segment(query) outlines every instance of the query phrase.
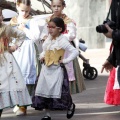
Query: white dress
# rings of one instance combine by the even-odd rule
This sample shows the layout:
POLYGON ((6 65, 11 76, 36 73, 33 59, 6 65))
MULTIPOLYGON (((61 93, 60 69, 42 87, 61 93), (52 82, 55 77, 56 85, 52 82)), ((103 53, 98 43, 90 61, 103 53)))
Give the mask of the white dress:
MULTIPOLYGON (((43 65, 40 73, 40 77, 39 77, 35 93, 35 96, 40 96, 48 98, 61 98, 62 87, 63 81, 63 69, 59 66, 61 65, 55 65, 53 64, 49 66, 49 67, 45 65, 43 65)), ((56 40, 51 40, 51 36, 48 37, 43 44, 43 51, 40 56, 41 58, 44 57, 46 51, 51 50, 55 51, 53 50, 57 49, 56 50, 64 49, 65 51, 69 51, 71 53, 69 57, 68 58, 64 58, 63 61, 64 64, 68 64, 71 61, 76 58, 79 53, 77 49, 73 47, 64 35, 60 35, 56 40)))
MULTIPOLYGON (((37 75, 37 71, 36 68, 37 64, 36 60, 39 55, 39 54, 37 55, 35 47, 35 42, 39 40, 40 36, 40 30, 38 25, 36 21, 35 20, 30 18, 30 20, 29 18, 25 24, 26 27, 24 31, 26 35, 26 39, 25 40, 19 49, 14 52, 13 54, 18 64, 19 65, 26 84, 35 84, 36 79, 37 75)), ((15 26, 16 28, 18 23, 17 18, 16 19, 17 22, 15 24, 17 25, 15 26)))
MULTIPOLYGON (((4 51, 6 52, 0 54, 0 109, 3 109, 9 107, 14 107, 16 105, 22 106, 26 106, 32 104, 30 96, 26 87, 26 85, 21 72, 19 67, 12 54, 7 51, 4 51)), ((25 39, 25 34, 21 31, 5 25, 3 23, 0 27, 1 31, 0 30, 0 35, 4 35, 4 34, 10 38, 13 37, 17 40, 15 44, 16 45, 20 46, 22 44, 24 37, 25 39)), ((13 43, 12 43, 8 43, 6 44, 13 45, 13 43)))
POLYGON ((23 106, 27 105, 25 106, 32 104, 30 96, 26 87, 26 85, 22 76, 22 74, 18 65, 13 56, 13 55, 8 52, 5 52, 4 55, 5 59, 2 65, 0 65, 0 79, 1 77, 0 82, 0 109, 3 109, 9 107, 14 107, 16 105, 23 106))

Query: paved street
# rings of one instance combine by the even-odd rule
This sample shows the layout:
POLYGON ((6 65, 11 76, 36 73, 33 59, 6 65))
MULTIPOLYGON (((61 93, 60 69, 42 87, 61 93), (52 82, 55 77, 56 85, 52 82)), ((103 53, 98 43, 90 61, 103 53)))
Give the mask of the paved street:
MULTIPOLYGON (((107 81, 108 73, 104 72, 103 74, 100 73, 101 67, 105 60, 109 52, 109 43, 107 43, 106 48, 107 49, 89 49, 84 53, 82 53, 85 57, 90 59, 90 65, 96 68, 97 68, 99 74, 97 78, 94 80, 86 80, 85 78, 86 89, 85 91, 79 94, 76 94, 72 95, 74 103, 76 104, 76 109, 74 117, 70 120, 104 120, 102 119, 109 120, 119 120, 120 118, 120 107, 118 106, 116 106, 106 105, 103 100, 104 94, 105 89, 107 81)), ((2 118, 0 119, 7 120, 39 120, 43 117, 44 113, 44 111, 35 111, 33 108, 29 107, 28 110, 28 115, 20 117, 16 117, 14 113, 13 114, 12 109, 5 109, 2 115, 2 118)), ((59 111, 53 112, 53 111, 51 112, 52 120, 67 120, 66 115, 66 111, 59 111)), ((82 70, 82 62, 80 59, 81 68, 82 70)))

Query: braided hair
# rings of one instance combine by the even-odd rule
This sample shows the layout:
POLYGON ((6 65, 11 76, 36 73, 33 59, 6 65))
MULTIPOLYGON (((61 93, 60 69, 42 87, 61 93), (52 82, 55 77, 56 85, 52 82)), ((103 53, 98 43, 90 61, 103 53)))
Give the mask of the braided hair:
MULTIPOLYGON (((66 6, 66 4, 64 0, 59 0, 61 1, 63 6, 66 6)), ((50 0, 52 2, 55 0, 50 0)))

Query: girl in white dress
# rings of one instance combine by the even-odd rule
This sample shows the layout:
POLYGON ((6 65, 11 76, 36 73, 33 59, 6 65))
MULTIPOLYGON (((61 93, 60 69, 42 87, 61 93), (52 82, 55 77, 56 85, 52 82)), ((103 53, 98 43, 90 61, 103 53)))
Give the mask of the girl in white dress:
MULTIPOLYGON (((66 5, 64 0, 51 0, 51 8, 53 12, 53 14, 49 16, 46 20, 46 22, 47 24, 50 20, 51 19, 55 17, 59 17, 63 19, 65 23, 65 30, 63 34, 66 36, 71 44, 74 43, 76 44, 77 42, 75 38, 76 38, 76 29, 77 31, 76 27, 75 22, 65 14, 63 12, 64 8, 66 5)), ((72 94, 77 93, 79 93, 83 91, 84 89, 85 91, 85 86, 83 77, 81 71, 80 66, 78 62, 78 61, 77 57, 75 60, 66 65, 66 68, 67 70, 70 83, 70 90, 72 94)), ((41 38, 43 38, 48 35, 47 25, 46 25, 43 30, 42 35, 41 33, 41 38)), ((66 52, 64 56, 66 58, 72 53, 70 53, 66 52)))
MULTIPOLYGON (((19 65, 22 72, 23 77, 26 84, 29 92, 31 96, 33 95, 34 91, 34 87, 38 72, 38 63, 37 59, 39 55, 35 42, 39 40, 40 35, 40 31, 39 26, 37 23, 30 14, 31 6, 31 1, 29 0, 17 0, 16 3, 16 7, 18 11, 18 15, 17 17, 13 17, 10 22, 10 25, 14 27, 14 28, 18 28, 20 30, 24 31, 24 32, 26 35, 25 41, 23 43, 20 48, 13 53, 14 56, 18 64, 19 65)), ((14 109, 14 111, 18 110, 21 115, 25 113, 26 112, 26 108, 24 106, 19 108, 15 109, 17 110, 14 109)))
POLYGON ((69 89, 69 84, 67 72, 65 68, 64 64, 67 64, 73 60, 77 57, 79 53, 77 49, 73 47, 65 36, 61 34, 63 33, 65 29, 65 25, 63 19, 62 19, 58 17, 52 19, 48 22, 48 26, 49 35, 48 37, 43 44, 43 51, 40 55, 40 60, 45 63, 42 66, 42 67, 38 81, 35 92, 35 95, 32 100, 33 102, 32 107, 33 107, 37 110, 45 109, 47 113, 46 114, 42 119, 43 120, 52 120, 48 111, 51 110, 57 110, 55 109, 63 110, 67 110, 67 118, 71 118, 73 116, 75 109, 75 105, 72 101, 72 100, 69 89), (64 55, 65 51, 69 51, 71 53, 69 57, 65 58, 64 59, 64 55))
POLYGON ((26 36, 25 35, 22 31, 15 29, 2 23, 3 18, 2 14, 2 10, 0 7, 0 116, 1 116, 3 109, 9 107, 14 107, 15 105, 22 106, 26 106, 31 105, 32 102, 25 84, 22 74, 18 65, 13 56, 10 52, 11 52, 17 49, 23 42, 26 36), (16 42, 14 45, 11 41, 11 37, 14 38, 16 38, 16 42))

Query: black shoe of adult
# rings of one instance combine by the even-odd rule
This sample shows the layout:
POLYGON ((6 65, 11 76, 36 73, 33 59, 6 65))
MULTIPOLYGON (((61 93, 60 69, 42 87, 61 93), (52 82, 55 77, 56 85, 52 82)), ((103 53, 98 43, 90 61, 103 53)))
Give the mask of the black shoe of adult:
POLYGON ((51 117, 47 116, 45 116, 40 120, 51 120, 51 117))
POLYGON ((73 117, 75 110, 75 104, 73 102, 71 106, 73 107, 69 109, 68 108, 67 115, 68 120, 69 119, 73 117))

